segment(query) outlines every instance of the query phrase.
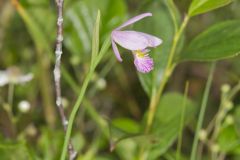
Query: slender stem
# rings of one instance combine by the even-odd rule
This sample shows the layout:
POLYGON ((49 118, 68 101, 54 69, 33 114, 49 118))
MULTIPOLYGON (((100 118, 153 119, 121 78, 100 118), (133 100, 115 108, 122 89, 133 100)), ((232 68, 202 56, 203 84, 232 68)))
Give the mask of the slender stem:
POLYGON ((149 112, 147 120, 147 124, 145 132, 146 134, 150 131, 152 124, 156 111, 156 109, 163 91, 168 80, 175 66, 173 63, 173 59, 175 54, 178 43, 185 28, 189 20, 189 17, 186 15, 182 24, 178 31, 176 33, 174 37, 172 46, 170 52, 167 64, 166 69, 164 73, 163 78, 159 87, 156 93, 152 95, 149 107, 149 112))
POLYGON ((202 125, 203 121, 206 108, 209 94, 211 85, 212 84, 213 74, 213 73, 215 69, 216 63, 213 63, 211 67, 207 82, 204 92, 204 93, 201 106, 200 110, 200 114, 198 119, 197 126, 194 139, 191 155, 191 159, 189 160, 195 160, 196 158, 196 153, 198 144, 199 132, 202 127, 202 125))
POLYGON ((64 146, 62 151, 61 160, 65 160, 66 154, 66 152, 67 144, 70 138, 72 130, 74 120, 81 103, 82 103, 83 98, 86 90, 93 74, 95 72, 91 71, 87 74, 87 76, 84 81, 83 84, 83 85, 77 100, 74 106, 69 119, 68 129, 67 130, 64 142, 64 146))
MULTIPOLYGON (((56 0, 57 10, 57 30, 56 47, 55 52, 56 58, 54 72, 55 87, 56 93, 56 104, 59 111, 62 122, 63 127, 65 132, 67 131, 68 120, 64 112, 64 109, 62 104, 61 89, 61 56, 63 52, 62 53, 63 34, 63 6, 64 0, 56 0)), ((71 141, 69 141, 68 146, 69 159, 71 160, 75 159, 77 153, 78 152, 74 151, 73 145, 71 143, 71 141)))
POLYGON ((95 69, 102 58, 107 51, 110 45, 110 38, 107 38, 102 47, 100 52, 97 57, 92 64, 88 73, 87 74, 85 79, 84 80, 83 84, 76 102, 70 115, 69 122, 67 128, 66 134, 65 137, 62 151, 61 156, 61 160, 65 160, 67 148, 68 143, 70 139, 71 133, 72 133, 73 123, 79 109, 84 97, 85 93, 90 81, 91 80, 94 73, 95 69))
MULTIPOLYGON (((156 109, 163 91, 171 74, 175 66, 173 63, 174 54, 175 54, 178 43, 181 37, 183 32, 186 27, 189 20, 189 16, 187 15, 186 15, 180 27, 175 34, 173 39, 173 43, 169 54, 167 65, 165 71, 163 75, 163 78, 159 87, 157 91, 155 89, 153 90, 149 106, 149 110, 148 114, 146 127, 145 130, 145 134, 148 134, 150 131, 153 121, 156 111, 156 109)), ((139 159, 144 160, 147 155, 146 154, 144 151, 145 150, 145 146, 143 146, 140 148, 139 159)))
POLYGON ((180 120, 180 124, 178 138, 177 149, 176 156, 176 160, 179 160, 180 159, 180 155, 182 142, 182 135, 184 124, 184 120, 185 114, 186 104, 188 92, 189 86, 189 82, 186 82, 184 93, 184 98, 182 107, 183 107, 180 120))
POLYGON ((14 87, 14 84, 12 83, 10 83, 8 89, 8 103, 10 106, 11 108, 13 103, 14 87))
POLYGON ((13 113, 13 105, 14 89, 15 87, 14 83, 10 83, 8 87, 8 103, 5 108, 5 109, 7 112, 12 124, 14 135, 16 132, 16 120, 17 120, 13 113))
POLYGON ((228 96, 228 99, 231 99, 239 92, 240 88, 240 82, 238 82, 238 83, 231 91, 228 96))

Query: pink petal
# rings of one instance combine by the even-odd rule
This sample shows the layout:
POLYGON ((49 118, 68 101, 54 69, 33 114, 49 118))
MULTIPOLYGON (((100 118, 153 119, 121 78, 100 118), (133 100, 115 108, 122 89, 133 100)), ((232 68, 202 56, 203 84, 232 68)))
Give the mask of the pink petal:
POLYGON ((145 13, 141 14, 130 19, 114 30, 119 30, 123 28, 136 22, 148 16, 152 16, 152 13, 145 13))
POLYGON ((154 67, 154 63, 152 58, 150 58, 148 54, 146 54, 142 57, 143 56, 139 56, 136 54, 134 54, 134 63, 137 70, 142 73, 147 73, 151 71, 151 69, 152 71, 154 67))
POLYGON ((115 55, 119 62, 120 61, 121 63, 122 59, 118 50, 117 46, 113 40, 112 41, 112 47, 115 55))
POLYGON ((162 43, 162 40, 157 37, 144 33, 140 32, 141 34, 147 38, 149 42, 149 46, 147 47, 156 47, 162 43))
POLYGON ((142 50, 148 47, 155 47, 161 44, 162 40, 154 36, 146 34, 141 32, 131 31, 113 31, 112 34, 112 39, 121 46, 127 49, 132 50, 142 50))

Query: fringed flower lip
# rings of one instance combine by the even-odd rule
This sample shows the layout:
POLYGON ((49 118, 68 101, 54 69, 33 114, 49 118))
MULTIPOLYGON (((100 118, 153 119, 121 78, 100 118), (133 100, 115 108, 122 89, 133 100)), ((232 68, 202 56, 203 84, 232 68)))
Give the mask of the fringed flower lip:
POLYGON ((162 43, 162 40, 157 37, 141 32, 127 30, 123 31, 121 29, 134 23, 144 18, 153 15, 150 13, 144 13, 130 19, 117 28, 112 31, 111 36, 112 47, 116 57, 121 63, 122 59, 118 49, 116 43, 126 49, 131 50, 134 57, 134 63, 136 67, 137 70, 142 73, 147 73, 154 69, 154 63, 152 57, 151 59, 148 53, 150 51, 146 48, 151 47, 156 47, 162 43))

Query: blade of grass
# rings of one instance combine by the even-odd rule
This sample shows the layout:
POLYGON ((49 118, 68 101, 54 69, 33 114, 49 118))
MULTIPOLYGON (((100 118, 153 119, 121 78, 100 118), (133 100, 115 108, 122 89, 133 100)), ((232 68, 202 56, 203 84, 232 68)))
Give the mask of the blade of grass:
POLYGON ((186 103, 189 87, 189 82, 186 82, 185 88, 184 91, 184 98, 182 107, 183 107, 181 115, 180 124, 180 126, 178 136, 177 152, 176 153, 176 160, 180 160, 180 154, 182 142, 182 135, 184 123, 185 111, 186 107, 186 103))
POLYGON ((93 66, 93 63, 95 59, 96 58, 99 51, 99 35, 100 19, 100 11, 98 10, 97 16, 93 31, 92 44, 92 55, 91 62, 91 66, 93 66))
POLYGON ((202 127, 202 125, 203 121, 206 108, 208 99, 211 86, 212 83, 214 70, 215 70, 216 62, 213 62, 211 66, 210 72, 208 78, 206 86, 204 91, 203 98, 201 103, 200 114, 198 119, 197 126, 194 138, 193 146, 192 147, 191 156, 190 160, 194 160, 196 159, 196 155, 198 143, 198 140, 199 132, 202 127))
POLYGON ((102 58, 103 56, 107 51, 110 46, 110 37, 108 37, 105 41, 101 49, 101 50, 96 58, 93 63, 93 67, 91 67, 89 72, 87 74, 85 79, 84 80, 83 84, 76 102, 70 115, 68 126, 66 134, 64 141, 61 157, 61 160, 65 160, 67 148, 67 145, 70 138, 72 132, 73 124, 75 118, 80 107, 80 106, 82 103, 85 93, 90 81, 91 80, 94 73, 94 71, 98 64, 102 58))

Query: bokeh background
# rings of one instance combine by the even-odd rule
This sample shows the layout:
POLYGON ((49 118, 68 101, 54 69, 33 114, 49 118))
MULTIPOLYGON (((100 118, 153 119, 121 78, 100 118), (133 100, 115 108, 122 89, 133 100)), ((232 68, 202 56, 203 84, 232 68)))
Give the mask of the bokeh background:
MULTIPOLYGON (((64 134, 59 115, 55 105, 55 98, 53 74, 56 30, 56 12, 55 1, 41 0, 0 0, 0 81, 4 81, 4 77, 9 79, 8 83, 0 85, 0 160, 19 160, 34 159, 55 160, 59 159, 64 138, 64 134), (21 79, 28 75, 34 76, 22 84, 21 79)), ((109 140, 105 135, 109 133, 112 139, 121 137, 124 133, 118 131, 110 132, 109 130, 116 128, 123 128, 133 132, 141 130, 143 118, 148 108, 149 98, 147 91, 141 84, 133 63, 133 56, 126 50, 120 49, 124 62, 118 63, 110 48, 107 54, 99 65, 88 89, 74 125, 72 140, 75 148, 79 153, 78 160, 118 160, 132 160, 136 152, 137 144, 131 140, 125 140, 118 144, 113 152, 109 151, 109 140)), ((64 4, 64 42, 62 62, 62 90, 64 107, 67 115, 69 115, 90 64, 91 52, 92 33, 98 8, 101 12, 100 40, 101 44, 111 31, 130 17, 146 12, 152 12, 154 16, 134 24, 131 28, 155 35, 162 38, 167 42, 171 42, 174 29, 166 2, 162 0, 66 0, 64 4)), ((195 107, 195 112, 184 117, 195 117, 184 127, 181 159, 188 159, 191 149, 198 112, 209 71, 209 62, 197 62, 187 61, 178 65, 172 75, 164 92, 183 93, 188 80, 189 85, 188 95, 195 107)), ((204 127, 208 126, 219 108, 223 88, 233 87, 238 84, 240 72, 239 68, 240 56, 229 59, 218 61, 215 71, 204 122, 204 127)), ((210 26, 219 22, 240 18, 240 1, 235 1, 224 7, 192 18, 187 27, 182 45, 187 44, 198 34, 210 26)), ((237 92, 233 99, 233 108, 226 116, 233 121, 230 126, 223 134, 222 146, 226 146, 230 139, 236 142, 236 146, 225 149, 220 147, 225 154, 225 158, 236 160, 240 158, 240 115, 239 96, 237 92)), ((176 136, 166 140, 161 149, 161 158, 154 159, 170 159, 176 150, 176 136)), ((179 20, 183 19, 191 2, 190 0, 175 0, 179 15, 179 20)), ((160 48, 162 50, 154 49, 152 55, 161 57, 167 49, 160 48)), ((207 146, 203 145, 202 159, 209 159, 207 146)), ((162 115, 166 119, 171 115, 171 109, 162 115)), ((166 59, 159 58, 158 63, 166 64, 166 59)))

